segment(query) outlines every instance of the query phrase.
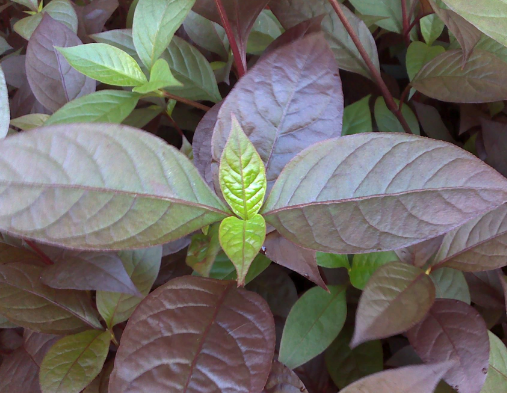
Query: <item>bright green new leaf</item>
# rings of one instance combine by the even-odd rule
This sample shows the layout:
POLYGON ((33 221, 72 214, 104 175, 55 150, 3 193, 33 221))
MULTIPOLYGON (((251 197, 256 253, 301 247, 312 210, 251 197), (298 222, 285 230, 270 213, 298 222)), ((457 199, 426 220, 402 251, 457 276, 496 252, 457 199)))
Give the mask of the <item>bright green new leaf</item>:
POLYGON ((167 62, 163 59, 158 59, 155 63, 150 73, 150 80, 145 84, 134 88, 132 91, 144 94, 153 91, 166 87, 171 86, 183 86, 179 81, 175 79, 171 71, 167 62))
MULTIPOLYGON (((160 269, 162 254, 162 246, 130 251, 123 251, 118 254, 121 259, 127 273, 136 287, 142 295, 147 296, 151 289, 160 269)), ((111 292, 97 291, 96 295, 97 309, 110 329, 117 324, 126 321, 132 314, 137 306, 143 299, 129 294, 111 292)))
POLYGON ((430 277, 435 285, 437 298, 452 299, 459 300, 469 304, 471 303, 471 298, 469 288, 463 272, 450 268, 442 268, 431 272, 430 277))
POLYGON ((257 214, 247 220, 242 220, 235 217, 228 217, 221 222, 219 230, 219 237, 222 248, 236 268, 237 274, 238 286, 245 286, 245 278, 252 262, 260 250, 264 242, 266 230, 266 224, 264 218, 257 214))
POLYGON ((45 124, 46 125, 69 123, 121 123, 134 109, 139 101, 140 95, 132 92, 120 90, 102 90, 70 101, 52 115, 45 124))
MULTIPOLYGON (((388 108, 383 97, 378 97, 375 103, 374 114, 379 131, 386 132, 405 132, 401 124, 397 118, 388 108)), ((420 135, 419 121, 409 106, 405 103, 402 107, 402 113, 410 128, 413 134, 420 135)), ((396 105, 399 105, 399 100, 394 99, 396 105)))
POLYGON ((219 173, 220 186, 225 199, 231 207, 235 214, 246 220, 253 218, 260 209, 264 201, 267 185, 264 163, 253 145, 243 131, 235 116, 233 116, 231 131, 221 157, 219 173))
POLYGON ((367 95, 367 96, 356 102, 345 107, 343 117, 342 135, 349 135, 366 132, 372 132, 372 119, 369 104, 369 102, 371 95, 367 95))
POLYGON ((406 58, 406 64, 407 72, 409 77, 411 81, 424 65, 440 54, 445 52, 445 49, 441 46, 430 46, 420 41, 416 41, 411 43, 407 51, 406 58))
POLYGON ((9 130, 10 115, 9 102, 8 91, 6 83, 4 74, 0 65, 0 139, 5 137, 9 130))
POLYGON ((318 265, 323 267, 330 268, 343 268, 350 269, 350 265, 349 260, 347 255, 341 254, 337 254, 317 252, 316 255, 316 260, 318 265))
POLYGON ((89 330, 78 334, 65 337, 56 342, 47 353, 42 362, 40 370, 40 384, 42 393, 78 393, 88 386, 100 372, 103 366, 109 350, 111 335, 108 331, 89 330))
POLYGON ((25 131, 43 126, 48 119, 49 119, 50 115, 44 114, 29 114, 17 118, 10 121, 11 126, 13 126, 25 131))
POLYGON ((106 84, 121 86, 137 86, 146 83, 147 79, 137 63, 132 57, 122 50, 107 44, 96 43, 64 48, 57 48, 75 69, 91 78, 106 84))
POLYGON ((486 380, 480 393, 498 393, 507 391, 507 349, 504 343, 494 334, 488 331, 490 343, 490 349, 489 366, 486 380))
POLYGON ((420 20, 421 33, 422 33, 424 39, 428 45, 432 45, 435 40, 441 35, 443 31, 445 26, 443 21, 435 14, 431 14, 424 17, 420 20))
POLYGON ((152 68, 155 62, 167 48, 171 41, 175 32, 180 26, 196 1, 194 0, 140 0, 135 10, 133 24, 133 40, 138 54, 142 61, 148 69, 152 68))
POLYGON ((319 287, 315 287, 306 292, 296 303, 291 310, 288 317, 284 328, 280 346, 279 361, 292 369, 304 364, 321 353, 333 342, 340 332, 344 324, 347 312, 346 299, 346 286, 328 286, 329 292, 319 287))
POLYGON ((363 290, 372 275, 382 266, 390 262, 398 261, 399 259, 395 252, 391 251, 385 252, 377 252, 366 254, 356 254, 353 258, 352 266, 349 272, 351 282, 353 286, 361 290, 363 290))

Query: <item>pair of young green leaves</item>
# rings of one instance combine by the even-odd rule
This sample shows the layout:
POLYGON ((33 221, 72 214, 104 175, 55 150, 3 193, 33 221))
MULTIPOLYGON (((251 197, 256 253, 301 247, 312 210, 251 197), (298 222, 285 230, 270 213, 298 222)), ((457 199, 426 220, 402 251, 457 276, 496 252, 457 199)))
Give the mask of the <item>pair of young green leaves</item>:
POLYGON ((219 182, 222 194, 236 216, 227 217, 220 223, 219 232, 219 240, 222 248, 237 269, 238 286, 243 286, 250 266, 264 243, 266 232, 266 223, 263 217, 258 213, 263 204, 267 186, 266 174, 264 164, 254 146, 245 134, 235 116, 233 114, 231 131, 222 154, 219 170, 219 182))

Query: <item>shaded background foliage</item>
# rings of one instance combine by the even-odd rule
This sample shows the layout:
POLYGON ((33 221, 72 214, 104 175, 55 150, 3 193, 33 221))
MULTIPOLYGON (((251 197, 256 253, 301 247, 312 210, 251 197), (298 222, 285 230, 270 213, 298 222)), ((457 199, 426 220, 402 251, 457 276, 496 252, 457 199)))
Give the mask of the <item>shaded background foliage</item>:
POLYGON ((507 207, 507 5, 499 0, 53 0, 3 0, 0 11, 0 393, 212 392, 279 393, 494 393, 507 392, 507 207))

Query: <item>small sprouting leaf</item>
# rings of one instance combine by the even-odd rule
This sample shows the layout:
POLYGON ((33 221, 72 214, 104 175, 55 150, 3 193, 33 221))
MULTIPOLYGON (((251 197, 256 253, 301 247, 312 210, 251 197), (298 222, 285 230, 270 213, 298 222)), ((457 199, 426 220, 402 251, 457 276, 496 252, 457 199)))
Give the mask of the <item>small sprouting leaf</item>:
MULTIPOLYGON (((159 246, 139 250, 129 251, 123 251, 119 253, 125 269, 127 273, 136 287, 143 296, 147 296, 159 272, 162 254, 162 248, 159 246)), ((128 319, 134 311, 142 299, 137 296, 119 293, 97 291, 96 295, 97 309, 109 328, 128 319)))
POLYGON ((261 393, 292 393, 307 392, 307 389, 297 375, 290 369, 277 360, 274 360, 266 385, 261 393))
POLYGON ((143 85, 134 88, 133 91, 139 93, 143 94, 160 89, 165 87, 172 86, 183 86, 178 80, 176 80, 172 74, 168 64, 164 59, 158 59, 154 64, 151 70, 149 82, 143 85))
POLYGON ((445 26, 443 21, 435 14, 430 14, 420 19, 421 34, 422 34, 424 39, 428 45, 432 45, 435 40, 441 35, 443 31, 445 26))
POLYGON ((218 254, 222 250, 219 239, 219 224, 216 223, 210 226, 207 233, 197 234, 193 236, 187 251, 186 263, 196 272, 203 277, 208 277, 218 254))
POLYGON ((261 211, 267 222, 272 225, 285 237, 298 245, 318 251, 342 254, 392 250, 411 245, 440 235, 505 202, 507 195, 507 180, 476 157, 448 143, 400 133, 362 133, 341 138, 331 139, 311 146, 294 158, 284 169, 277 180, 261 211), (386 211, 390 211, 389 220, 385 219, 386 211), (419 171, 421 167, 432 169, 427 171, 419 171))
POLYGON ((148 69, 151 69, 157 60, 169 45, 174 34, 194 5, 195 0, 139 0, 135 10, 132 31, 134 44, 138 54, 142 61, 148 69))
POLYGON ((80 332, 88 328, 102 328, 91 305, 90 300, 86 293, 69 290, 57 290, 44 285, 38 280, 43 268, 18 262, 0 266, 0 313, 18 325, 39 332, 55 334, 64 334, 80 332))
POLYGON ((178 239, 202 227, 218 221, 231 214, 206 185, 187 157, 164 141, 145 132, 121 125, 97 123, 93 124, 80 123, 73 125, 55 125, 42 128, 37 132, 21 133, 0 141, 1 172, 0 181, 4 188, 0 200, 1 211, 0 230, 57 245, 81 249, 114 249, 139 248, 161 244, 178 239), (32 214, 39 216, 38 225, 32 224, 32 214), (68 161, 70 151, 73 159, 68 161), (125 179, 125 173, 131 174, 125 179))
POLYGON ((436 291, 436 298, 451 299, 459 300, 468 304, 470 304, 471 300, 469 288, 467 282, 463 273, 457 270, 450 268, 442 268, 431 272, 430 277, 435 285, 436 291))
POLYGON ((367 132, 372 132, 372 121, 369 103, 371 95, 367 95, 367 96, 356 102, 345 107, 343 117, 343 122, 342 135, 350 135, 367 132))
POLYGON ((406 59, 406 66, 408 75, 410 80, 413 80, 414 78, 424 65, 439 55, 445 52, 444 47, 438 45, 436 46, 430 46, 420 41, 416 41, 411 43, 407 50, 406 59))
POLYGON ((316 260, 318 265, 323 267, 330 268, 345 268, 350 271, 350 264, 348 256, 343 254, 336 254, 317 252, 316 255, 316 260))
POLYGON ((350 385, 339 393, 426 393, 433 392, 442 377, 452 365, 451 361, 443 363, 411 366, 381 372, 364 378, 350 385))
POLYGON ((122 50, 107 44, 96 43, 81 45, 69 48, 56 48, 76 70, 91 78, 106 84, 121 86, 137 86, 146 83, 147 79, 137 63, 132 57, 122 50))
POLYGON ((8 91, 6 83, 4 74, 0 65, 0 139, 4 138, 7 134, 9 129, 10 116, 9 103, 8 91))
POLYGON ((465 103, 479 103, 501 101, 507 98, 507 85, 506 81, 507 71, 507 64, 492 54, 483 50, 475 49, 470 57, 466 65, 462 68, 462 50, 450 50, 436 57, 425 65, 413 79, 412 86, 429 97, 448 102, 465 103))
POLYGON ((433 263, 435 265, 449 267, 459 270, 473 272, 491 270, 505 266, 507 257, 507 206, 505 204, 496 209, 469 221, 463 225, 447 233, 433 263))
MULTIPOLYGON (((378 97, 375 103, 374 114, 379 131, 384 132, 404 132, 403 127, 397 118, 388 108, 383 97, 378 97)), ((413 134, 420 135, 419 123, 416 116, 407 104, 404 104, 401 111, 403 116, 407 122, 413 134)), ((400 102, 396 99, 394 99, 395 103, 399 106, 400 102)))
POLYGON ((384 338, 404 332, 422 320, 433 304, 435 299, 435 287, 430 278, 419 268, 399 262, 392 262, 382 267, 376 271, 367 284, 361 297, 358 305, 354 335, 351 345, 353 347, 370 340, 384 338))
POLYGON ((40 374, 40 385, 43 393, 78 393, 88 386, 100 372, 104 364, 110 346, 111 333, 107 331, 90 330, 81 333, 65 337, 56 342, 47 353, 41 365, 40 374))
POLYGON ((371 374, 379 372, 383 370, 383 351, 381 341, 377 340, 364 343, 352 349, 349 346, 353 333, 352 329, 346 327, 342 331, 325 352, 325 362, 330 375, 334 383, 341 389, 358 380, 371 374))
POLYGON ((460 301, 445 299, 438 299, 424 319, 406 333, 410 342, 423 361, 430 363, 435 363, 451 359, 455 360, 454 364, 444 376, 444 380, 450 385, 455 387, 460 393, 480 393, 485 380, 489 360, 489 340, 486 325, 479 313, 472 307, 460 301))
POLYGON ((267 185, 264 165, 254 146, 250 141, 243 131, 237 119, 233 116, 231 124, 231 130, 220 161, 219 179, 221 188, 223 195, 233 211, 235 213, 244 220, 248 220, 254 217, 260 209, 263 203, 267 185))
POLYGON ((307 291, 295 304, 288 315, 282 336, 279 357, 279 361, 283 363, 288 367, 293 369, 307 362, 321 353, 330 345, 340 332, 344 324, 347 312, 345 293, 347 286, 328 286, 329 292, 319 287, 315 287, 307 291))
POLYGON ((139 101, 140 95, 129 91, 113 90, 102 90, 73 100, 66 104, 52 115, 45 123, 45 125, 72 123, 82 123, 86 122, 105 123, 121 123, 134 109, 139 101))
POLYGON ((219 237, 222 248, 236 268, 238 284, 241 286, 245 284, 245 278, 248 272, 250 266, 260 250, 264 242, 266 230, 266 224, 264 218, 257 214, 246 220, 239 219, 236 217, 227 217, 221 222, 219 230, 219 237))
POLYGON ((10 125, 18 128, 24 131, 30 130, 35 128, 42 127, 48 119, 49 119, 50 115, 44 114, 39 114, 33 113, 35 114, 30 114, 26 115, 10 120, 10 125))
POLYGON ((363 290, 371 277, 379 268, 388 263, 398 261, 399 259, 395 252, 391 251, 385 252, 377 252, 365 254, 358 254, 354 255, 351 268, 349 272, 351 284, 358 289, 363 290))
POLYGON ((236 283, 189 276, 175 279, 155 290, 138 306, 130 319, 122 336, 109 386, 109 393, 123 393, 146 390, 151 392, 166 391, 170 385, 171 391, 185 393, 201 393, 215 391, 227 391, 232 385, 235 393, 261 392, 270 372, 275 343, 275 332, 273 318, 267 304, 259 295, 236 287, 236 283))
POLYGON ((494 334, 488 331, 490 346, 489 366, 486 380, 482 388, 481 393, 496 393, 504 391, 507 391, 507 349, 504 343, 494 334))

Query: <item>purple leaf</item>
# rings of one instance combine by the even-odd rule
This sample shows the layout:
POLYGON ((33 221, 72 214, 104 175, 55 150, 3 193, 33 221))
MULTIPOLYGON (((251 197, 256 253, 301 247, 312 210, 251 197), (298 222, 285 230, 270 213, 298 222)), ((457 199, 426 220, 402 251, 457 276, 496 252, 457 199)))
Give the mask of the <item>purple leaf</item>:
POLYGON ((297 375, 290 369, 276 360, 274 360, 266 385, 261 393, 296 393, 307 392, 306 388, 297 375))
POLYGON ((424 266, 429 259, 437 252, 443 240, 443 236, 438 236, 438 237, 401 249, 395 251, 397 255, 401 261, 415 266, 420 267, 424 266))
POLYGON ((499 274, 501 273, 501 269, 482 272, 465 272, 465 277, 468 284, 472 301, 476 304, 487 309, 504 309, 506 303, 503 289, 499 274))
POLYGON ((79 6, 73 3, 78 19, 78 31, 77 33, 80 39, 87 43, 92 41, 88 36, 92 34, 101 33, 106 22, 117 8, 119 4, 118 0, 94 0, 84 6, 79 6))
POLYGON ((507 154, 505 153, 507 149, 507 124, 485 120, 483 118, 481 122, 482 126, 482 135, 487 156, 486 162, 505 176, 507 176, 507 154))

